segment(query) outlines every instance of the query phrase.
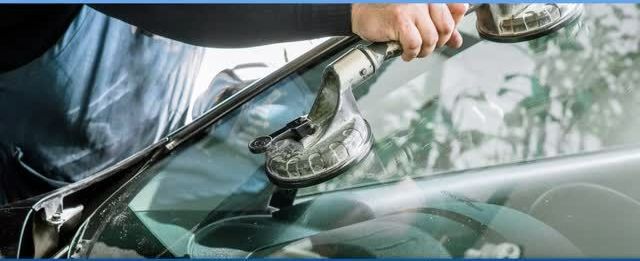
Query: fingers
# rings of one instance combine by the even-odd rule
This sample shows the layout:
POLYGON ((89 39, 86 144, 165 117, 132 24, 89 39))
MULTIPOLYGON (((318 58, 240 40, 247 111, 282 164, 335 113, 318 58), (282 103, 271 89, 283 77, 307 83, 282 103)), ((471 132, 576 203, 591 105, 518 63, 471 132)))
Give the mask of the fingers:
POLYGON ((462 42, 462 37, 456 29, 468 8, 467 4, 353 4, 351 9, 352 31, 364 39, 374 42, 399 41, 403 49, 402 58, 406 61, 419 57, 424 57, 432 53, 437 46, 447 45, 454 48, 461 46, 462 42))
POLYGON ((460 23, 467 11, 469 7, 468 4, 452 3, 451 4, 447 4, 447 6, 456 26, 460 23))
POLYGON ((449 9, 446 4, 429 4, 429 14, 437 30, 438 36, 437 43, 437 47, 443 46, 444 44, 448 42, 452 34, 455 30, 456 25, 449 9))
POLYGON ((402 59, 406 61, 409 61, 417 57, 421 50, 423 43, 420 32, 417 28, 415 24, 406 22, 400 27, 398 38, 403 50, 402 59))
POLYGON ((447 43, 447 47, 448 46, 452 48, 459 48, 462 46, 463 40, 461 35, 457 30, 452 33, 451 37, 447 43))
POLYGON ((449 11, 454 22, 456 28, 452 34, 450 39, 446 46, 453 48, 457 48, 461 47, 463 43, 463 39, 461 35, 457 29, 457 27, 460 23, 464 17, 469 7, 469 5, 465 3, 461 4, 460 3, 456 4, 452 3, 447 5, 449 11))
POLYGON ((422 43, 418 57, 425 57, 431 54, 435 49, 438 42, 439 37, 437 29, 433 22, 428 12, 426 12, 423 16, 416 19, 415 24, 420 34, 421 41, 422 43))

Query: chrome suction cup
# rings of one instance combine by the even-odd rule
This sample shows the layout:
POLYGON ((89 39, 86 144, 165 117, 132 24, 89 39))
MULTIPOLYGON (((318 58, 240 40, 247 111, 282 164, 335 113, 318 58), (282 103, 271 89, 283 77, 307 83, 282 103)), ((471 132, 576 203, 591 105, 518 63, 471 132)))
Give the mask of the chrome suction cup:
POLYGON ((478 6, 475 9, 477 19, 476 23, 476 27, 481 37, 491 41, 502 42, 516 42, 529 40, 549 34, 558 30, 571 23, 581 16, 583 8, 583 4, 563 4, 549 3, 547 4, 483 4, 478 6))
POLYGON ((283 188, 296 188, 314 185, 332 178, 362 160, 370 151, 373 143, 370 127, 359 111, 351 88, 357 86, 376 73, 384 61, 397 56, 401 53, 401 47, 396 43, 375 43, 368 46, 358 46, 347 53, 326 68, 323 75, 320 92, 313 105, 309 114, 301 117, 291 122, 281 129, 268 136, 256 138, 249 145, 249 149, 254 153, 265 153, 265 168, 268 176, 273 183, 283 188))

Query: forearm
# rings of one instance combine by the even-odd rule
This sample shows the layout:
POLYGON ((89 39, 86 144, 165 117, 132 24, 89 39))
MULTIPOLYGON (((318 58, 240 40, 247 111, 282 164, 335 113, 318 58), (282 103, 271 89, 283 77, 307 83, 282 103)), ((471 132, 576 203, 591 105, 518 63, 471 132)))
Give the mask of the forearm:
POLYGON ((214 4, 216 5, 92 5, 92 7, 108 15, 137 26, 155 34, 191 44, 210 47, 237 47, 267 44, 277 42, 298 40, 337 35, 351 35, 351 28, 350 5, 331 5, 327 4, 311 5, 244 5, 240 4, 230 5, 214 4))

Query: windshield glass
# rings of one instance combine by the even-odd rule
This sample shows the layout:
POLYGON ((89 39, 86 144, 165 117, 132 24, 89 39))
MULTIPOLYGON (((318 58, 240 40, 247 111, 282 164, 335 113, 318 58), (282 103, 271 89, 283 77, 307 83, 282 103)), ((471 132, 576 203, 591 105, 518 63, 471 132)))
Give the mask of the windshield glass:
POLYGON ((381 169, 373 175, 344 175, 309 190, 321 191, 409 176, 431 175, 442 172, 489 166, 498 164, 598 150, 608 147, 638 143, 640 139, 634 134, 638 129, 638 122, 632 120, 638 109, 635 91, 640 74, 638 70, 638 22, 636 8, 629 6, 598 8, 590 4, 582 21, 551 36, 514 44, 507 44, 483 41, 451 57, 441 53, 415 63, 405 63, 399 59, 391 63, 376 77, 354 91, 359 96, 358 106, 371 125, 376 142, 374 152, 381 169))
MULTIPOLYGON (((493 251, 519 252, 522 244, 529 244, 538 232, 528 231, 529 239, 513 239, 498 228, 473 230, 484 223, 511 224, 520 211, 536 212, 533 201, 545 200, 545 189, 526 188, 531 202, 515 204, 505 211, 506 201, 440 189, 436 194, 444 198, 428 208, 414 208, 410 214, 385 216, 385 220, 377 220, 379 208, 363 208, 360 201, 340 193, 329 195, 333 191, 365 191, 378 184, 383 187, 373 195, 392 198, 421 186, 423 176, 456 176, 459 171, 488 171, 509 164, 579 155, 639 143, 640 122, 634 114, 639 111, 636 84, 640 79, 640 41, 639 10, 637 5, 587 5, 579 22, 548 36, 527 42, 508 44, 480 40, 474 30, 473 17, 464 20, 465 45, 462 51, 444 50, 409 64, 397 59, 384 65, 378 74, 354 90, 358 107, 372 127, 375 147, 365 160, 342 175, 321 184, 300 190, 292 208, 273 209, 268 204, 275 189, 264 174, 264 155, 251 153, 246 146, 255 138, 272 133, 296 118, 309 112, 317 93, 323 69, 336 55, 291 74, 215 124, 203 135, 190 141, 134 179, 112 198, 109 204, 96 213, 77 235, 77 242, 92 245, 77 253, 84 256, 150 256, 203 257, 290 256, 306 257, 347 255, 354 256, 476 256, 493 251), (455 227, 456 210, 466 207, 483 212, 477 224, 467 224, 443 237, 437 237, 411 222, 426 216, 441 218, 440 228, 455 227), (356 231, 375 227, 394 228, 381 233, 382 237, 348 246, 334 245, 331 239, 352 234, 354 243, 358 233, 337 228, 356 223, 356 231), (367 248, 386 237, 401 239, 418 238, 417 244, 434 246, 410 252, 399 248, 389 252, 367 248), (322 204, 363 214, 354 220, 332 214, 305 216, 313 207, 322 209, 322 204), (450 240, 452 245, 436 246, 439 240, 450 240), (305 219, 304 225, 282 221, 305 219), (466 228, 475 236, 462 235, 466 228), (272 221, 275 212, 283 219, 272 221), (386 191, 384 183, 395 181, 386 191), (332 246, 322 249, 317 242, 332 246), (304 211, 294 208, 305 205, 304 211), (422 229, 414 231, 405 226, 422 229), (300 238, 314 238, 308 242, 300 238)), ((593 249, 594 242, 580 244, 567 239, 555 230, 566 225, 548 225, 539 221, 551 212, 544 211, 534 218, 524 215, 518 220, 537 228, 544 235, 559 239, 554 242, 561 250, 545 253, 550 256, 625 255, 624 248, 614 253, 593 249)), ((536 246, 528 246, 532 256, 546 256, 544 251, 536 252, 536 246)), ((479 187, 497 179, 473 179, 479 187)), ((401 205, 410 202, 422 203, 422 199, 404 198, 401 205)))

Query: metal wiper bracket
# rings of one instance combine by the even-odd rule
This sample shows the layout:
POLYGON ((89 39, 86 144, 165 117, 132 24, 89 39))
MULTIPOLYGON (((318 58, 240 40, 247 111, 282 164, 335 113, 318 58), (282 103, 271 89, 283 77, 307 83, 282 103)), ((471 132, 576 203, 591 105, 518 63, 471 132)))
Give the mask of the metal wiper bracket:
POLYGON ((362 116, 358 108, 352 92, 352 87, 357 86, 376 73, 385 60, 398 56, 402 52, 398 43, 390 42, 388 43, 375 43, 368 46, 359 46, 351 50, 339 58, 325 69, 321 83, 320 92, 316 98, 309 114, 292 121, 283 128, 270 135, 257 138, 249 144, 249 149, 254 153, 265 153, 265 169, 270 180, 276 185, 286 188, 296 188, 314 185, 335 177, 363 159, 370 152, 373 142, 370 126, 362 116))

